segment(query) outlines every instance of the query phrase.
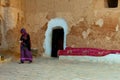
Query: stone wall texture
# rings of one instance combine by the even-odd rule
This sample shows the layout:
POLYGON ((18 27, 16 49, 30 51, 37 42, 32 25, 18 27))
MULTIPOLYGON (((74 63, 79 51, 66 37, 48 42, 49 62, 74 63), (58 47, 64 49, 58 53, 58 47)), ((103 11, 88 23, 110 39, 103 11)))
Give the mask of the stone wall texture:
POLYGON ((44 46, 45 33, 48 26, 47 25, 50 20, 56 18, 62 18, 67 22, 68 26, 68 33, 67 37, 66 46, 83 47, 101 48, 108 49, 119 49, 120 47, 119 42, 120 44, 120 0, 118 0, 118 7, 116 8, 108 8, 107 5, 107 0, 28 0, 0 0, 0 31, 1 29, 0 34, 0 39, 2 47, 17 51, 19 51, 19 43, 20 31, 19 33, 20 28, 25 27, 30 34, 31 36, 32 47, 34 48, 38 48, 40 54, 44 52, 43 44, 44 46))

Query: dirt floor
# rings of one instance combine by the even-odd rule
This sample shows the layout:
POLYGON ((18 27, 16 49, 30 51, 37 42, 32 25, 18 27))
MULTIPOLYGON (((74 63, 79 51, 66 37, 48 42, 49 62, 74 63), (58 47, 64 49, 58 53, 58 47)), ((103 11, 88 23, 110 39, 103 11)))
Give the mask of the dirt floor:
MULTIPOLYGON (((15 58, 11 61, 10 61, 3 63, 0 64, 0 80, 120 80, 120 75, 119 77, 120 69, 120 65, 118 64, 109 64, 95 63, 75 61, 65 60, 60 60, 59 58, 43 57, 37 57, 36 59, 35 57, 33 63, 30 64, 27 62, 23 64, 19 64, 19 59, 15 58)), ((7 52, 6 53, 7 55, 7 52)), ((18 58, 18 55, 17 56, 18 58)))

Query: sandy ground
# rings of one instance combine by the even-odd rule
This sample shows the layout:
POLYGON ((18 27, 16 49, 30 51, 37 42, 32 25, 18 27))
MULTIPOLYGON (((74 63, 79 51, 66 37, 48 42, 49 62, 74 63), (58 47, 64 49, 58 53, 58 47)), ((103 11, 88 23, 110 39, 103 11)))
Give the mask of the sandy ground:
POLYGON ((60 60, 55 58, 43 57, 39 57, 35 59, 34 59, 33 63, 29 64, 27 62, 23 64, 18 64, 19 61, 14 61, 0 64, 0 80, 120 80, 120 65, 118 64, 113 64, 115 65, 109 64, 96 63, 84 62, 76 61, 64 60, 60 60))

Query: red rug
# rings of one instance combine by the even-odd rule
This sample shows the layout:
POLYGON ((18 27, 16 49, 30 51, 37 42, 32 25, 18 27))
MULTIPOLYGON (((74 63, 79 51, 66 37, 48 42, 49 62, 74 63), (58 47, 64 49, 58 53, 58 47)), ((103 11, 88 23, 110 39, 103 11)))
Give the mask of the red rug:
POLYGON ((120 54, 120 50, 108 50, 104 49, 92 48, 76 48, 68 47, 64 50, 59 50, 58 53, 59 56, 95 56, 100 57, 101 56, 105 56, 109 54, 120 54))

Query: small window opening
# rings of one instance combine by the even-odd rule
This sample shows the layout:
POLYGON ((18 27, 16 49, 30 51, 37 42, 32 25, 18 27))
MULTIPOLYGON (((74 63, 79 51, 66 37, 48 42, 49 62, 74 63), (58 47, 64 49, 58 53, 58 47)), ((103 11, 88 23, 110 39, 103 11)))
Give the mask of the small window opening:
POLYGON ((110 8, 117 8, 118 6, 118 0, 108 0, 104 2, 107 2, 107 7, 110 8))

